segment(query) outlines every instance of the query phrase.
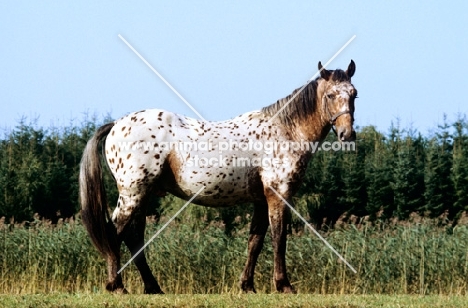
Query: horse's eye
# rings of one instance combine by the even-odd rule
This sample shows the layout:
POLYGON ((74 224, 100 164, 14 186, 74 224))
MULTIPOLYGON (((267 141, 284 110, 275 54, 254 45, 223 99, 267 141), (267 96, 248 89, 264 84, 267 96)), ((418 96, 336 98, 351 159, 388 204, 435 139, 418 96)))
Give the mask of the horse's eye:
POLYGON ((327 98, 331 100, 335 98, 335 95, 333 94, 327 94, 327 98))

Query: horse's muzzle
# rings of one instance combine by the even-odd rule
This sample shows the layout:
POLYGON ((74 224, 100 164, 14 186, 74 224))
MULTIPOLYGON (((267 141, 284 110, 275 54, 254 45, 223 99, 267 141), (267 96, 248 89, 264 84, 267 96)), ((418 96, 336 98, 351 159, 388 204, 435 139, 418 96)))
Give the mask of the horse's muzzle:
POLYGON ((351 129, 343 128, 338 128, 337 135, 338 139, 341 141, 355 141, 356 139, 356 134, 355 130, 351 129))

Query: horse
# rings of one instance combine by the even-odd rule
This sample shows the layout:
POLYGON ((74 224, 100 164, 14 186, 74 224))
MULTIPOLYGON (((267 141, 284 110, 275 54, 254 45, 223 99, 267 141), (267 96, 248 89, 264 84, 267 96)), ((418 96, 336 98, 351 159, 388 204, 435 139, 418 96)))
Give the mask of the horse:
POLYGON ((282 200, 290 202, 300 185, 312 153, 309 148, 296 146, 287 148, 284 143, 322 142, 332 128, 341 142, 356 140, 353 125, 357 91, 350 81, 355 72, 355 64, 352 59, 347 70, 327 70, 318 62, 320 75, 289 95, 262 109, 245 113, 230 120, 214 122, 199 120, 159 109, 152 109, 135 112, 98 128, 85 147, 80 166, 79 184, 82 221, 94 245, 107 261, 108 278, 106 289, 112 292, 126 293, 119 270, 120 264, 120 248, 123 241, 129 249, 144 283, 144 292, 150 294, 163 294, 162 290, 147 263, 144 253, 135 255, 143 245, 147 208, 151 194, 162 195, 169 193, 186 200, 193 199, 194 204, 212 207, 233 206, 239 203, 253 203, 254 207, 248 242, 248 256, 240 280, 240 286, 244 292, 256 292, 254 286, 254 273, 257 260, 262 248, 267 230, 270 225, 274 256, 274 269, 273 278, 277 291, 287 293, 296 292, 288 279, 285 259, 289 208, 282 200), (101 147, 103 156, 117 184, 119 195, 117 205, 111 216, 108 207, 102 176, 101 147))

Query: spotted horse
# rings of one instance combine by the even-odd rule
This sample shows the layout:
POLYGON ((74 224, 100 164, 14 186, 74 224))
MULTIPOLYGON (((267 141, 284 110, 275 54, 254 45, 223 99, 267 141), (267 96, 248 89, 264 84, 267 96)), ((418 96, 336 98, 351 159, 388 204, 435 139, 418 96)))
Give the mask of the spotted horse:
MULTIPOLYGON (((270 226, 274 253, 274 269, 273 278, 278 292, 295 293, 287 274, 285 260, 289 208, 280 198, 290 201, 299 187, 312 153, 307 147, 270 146, 294 142, 321 142, 333 127, 340 141, 354 141, 353 117, 357 92, 350 80, 355 71, 355 64, 352 59, 346 71, 324 69, 319 61, 320 76, 288 96, 260 110, 249 112, 227 121, 214 122, 198 120, 159 109, 146 110, 133 113, 100 127, 88 142, 83 155, 80 168, 80 196, 82 220, 94 244, 107 261, 108 273, 107 291, 126 293, 119 270, 120 264, 120 246, 123 241, 134 256, 144 243, 145 215, 151 194, 163 195, 168 192, 187 201, 205 187, 192 201, 196 204, 212 207, 234 206, 239 203, 254 203, 254 209, 248 242, 248 257, 239 283, 244 292, 254 292, 254 272, 258 256, 261 251, 268 226, 270 226), (102 177, 102 169, 100 155, 100 143, 105 140, 103 154, 117 184, 119 193, 118 203, 111 217, 109 212, 102 177)), ((164 293, 148 266, 144 253, 140 253, 134 260, 143 280, 146 293, 164 293)))

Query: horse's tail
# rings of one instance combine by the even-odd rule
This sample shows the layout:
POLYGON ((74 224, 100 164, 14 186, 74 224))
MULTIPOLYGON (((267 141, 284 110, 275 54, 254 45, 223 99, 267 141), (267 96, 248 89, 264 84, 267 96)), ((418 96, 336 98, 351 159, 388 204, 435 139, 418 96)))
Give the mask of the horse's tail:
POLYGON ((115 228, 109 216, 106 194, 102 174, 101 159, 99 153, 99 143, 107 136, 115 123, 109 123, 98 128, 94 135, 88 142, 83 154, 80 167, 79 184, 82 221, 90 236, 94 245, 104 257, 114 253, 116 240, 116 233, 115 228))

